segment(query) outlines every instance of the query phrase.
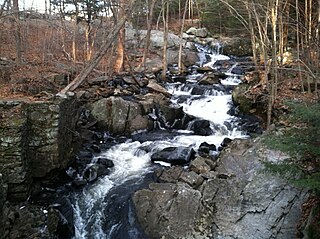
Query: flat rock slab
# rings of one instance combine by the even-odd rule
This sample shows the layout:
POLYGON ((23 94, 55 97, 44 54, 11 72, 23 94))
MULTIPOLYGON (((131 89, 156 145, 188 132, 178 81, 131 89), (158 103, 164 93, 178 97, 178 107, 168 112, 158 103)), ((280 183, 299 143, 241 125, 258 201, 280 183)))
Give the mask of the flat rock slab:
POLYGON ((252 239, 259 238, 296 238, 296 226, 300 218, 302 202, 307 198, 307 193, 293 187, 284 180, 275 175, 268 174, 264 171, 262 162, 274 162, 286 159, 288 156, 280 152, 267 149, 258 139, 256 142, 249 140, 242 141, 237 139, 227 150, 223 152, 218 163, 217 172, 232 175, 227 179, 222 179, 218 178, 210 180, 204 185, 203 198, 207 203, 216 205, 215 222, 218 228, 216 234, 226 238, 252 239), (214 191, 214 197, 211 196, 214 191))

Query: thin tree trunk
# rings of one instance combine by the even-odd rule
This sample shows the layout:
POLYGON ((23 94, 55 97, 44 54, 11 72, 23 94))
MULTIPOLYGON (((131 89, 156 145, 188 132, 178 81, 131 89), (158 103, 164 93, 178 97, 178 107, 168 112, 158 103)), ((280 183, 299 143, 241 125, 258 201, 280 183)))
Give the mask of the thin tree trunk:
POLYGON ((298 76, 301 83, 301 88, 303 93, 305 91, 304 86, 304 85, 302 77, 300 61, 300 33, 299 22, 300 18, 299 9, 299 0, 296 0, 296 31, 297 51, 298 69, 298 76))
MULTIPOLYGON (((114 71, 117 73, 119 73, 123 70, 124 66, 125 48, 125 26, 123 26, 120 30, 118 35, 117 50, 117 56, 114 67, 114 71)), ((119 19, 123 18, 125 14, 124 9, 124 0, 122 0, 118 2, 120 6, 119 9, 117 19, 119 19)))
POLYGON ((169 4, 168 0, 162 0, 163 6, 163 20, 164 26, 163 45, 163 61, 162 59, 163 66, 162 73, 161 77, 163 81, 166 81, 167 65, 167 55, 168 37, 168 29, 169 11, 169 4))
POLYGON ((256 43, 256 39, 255 32, 254 30, 252 17, 251 10, 250 10, 248 2, 246 0, 245 4, 246 10, 247 8, 248 16, 248 25, 250 32, 251 40, 253 55, 253 60, 256 67, 257 65, 257 56, 256 43))
POLYGON ((181 27, 180 36, 179 50, 178 61, 178 69, 180 75, 183 72, 182 57, 183 39, 183 35, 184 31, 185 20, 187 9, 187 0, 184 7, 184 9, 182 23, 181 27))
POLYGON ((72 47, 72 52, 74 64, 76 64, 77 60, 77 46, 76 42, 77 38, 76 38, 78 31, 78 19, 79 11, 78 4, 77 0, 74 0, 75 12, 74 27, 72 47))
POLYGON ((21 64, 22 62, 22 46, 21 35, 20 20, 19 7, 18 0, 13 0, 13 7, 15 22, 14 22, 15 27, 15 31, 16 49, 16 62, 17 64, 21 64))
MULTIPOLYGON (((107 36, 105 41, 89 63, 78 75, 74 80, 63 89, 59 92, 59 93, 63 95, 68 91, 74 91, 87 77, 91 72, 99 63, 107 51, 109 49, 110 49, 117 36, 124 25, 127 19, 125 15, 123 18, 119 20, 111 32, 109 32, 108 36, 107 36)), ((135 0, 131 0, 128 9, 132 9, 132 7, 135 2, 135 0)))
POLYGON ((276 93, 276 89, 275 85, 277 84, 277 80, 278 76, 277 71, 278 71, 277 67, 277 28, 278 10, 279 0, 273 0, 271 4, 271 21, 272 35, 271 33, 272 41, 272 74, 270 79, 269 80, 269 98, 267 114, 267 131, 271 130, 270 129, 271 122, 272 118, 272 111, 275 99, 277 94, 276 93))
POLYGON ((150 46, 150 41, 152 26, 152 22, 153 18, 154 8, 156 0, 151 0, 147 22, 147 32, 145 41, 145 45, 143 55, 141 66, 145 66, 146 59, 148 55, 150 46))

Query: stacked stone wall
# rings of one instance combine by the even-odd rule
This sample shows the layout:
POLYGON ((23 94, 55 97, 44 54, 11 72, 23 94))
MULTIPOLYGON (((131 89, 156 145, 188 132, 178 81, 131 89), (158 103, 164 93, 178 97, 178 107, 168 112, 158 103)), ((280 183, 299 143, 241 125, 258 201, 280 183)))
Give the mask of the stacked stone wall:
POLYGON ((77 104, 75 99, 58 99, 50 101, 34 101, 30 102, 22 100, 0 100, 0 172, 3 176, 3 180, 8 186, 8 192, 7 199, 14 201, 21 201, 27 198, 29 189, 32 183, 32 179, 44 177, 54 170, 60 170, 66 168, 72 152, 72 141, 77 113, 77 104))

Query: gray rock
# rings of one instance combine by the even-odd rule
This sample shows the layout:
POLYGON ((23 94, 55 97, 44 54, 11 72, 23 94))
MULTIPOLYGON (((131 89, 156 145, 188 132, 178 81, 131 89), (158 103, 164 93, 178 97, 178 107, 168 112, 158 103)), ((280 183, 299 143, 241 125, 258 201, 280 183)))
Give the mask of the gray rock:
POLYGON ((171 167, 167 168, 169 169, 164 169, 158 177, 160 182, 172 183, 177 182, 180 176, 183 171, 183 168, 180 166, 175 166, 171 167))
POLYGON ((92 110, 90 111, 95 119, 98 120, 98 124, 101 128, 109 131, 115 134, 129 134, 134 132, 138 130, 147 129, 149 128, 149 121, 143 111, 141 105, 135 102, 125 100, 120 97, 110 97, 105 99, 105 98, 95 102, 91 106, 92 110))
POLYGON ((199 37, 204 38, 208 36, 208 32, 206 28, 198 28, 200 29, 196 29, 196 31, 194 35, 197 37, 199 37))
POLYGON ((219 165, 215 170, 220 174, 228 175, 227 179, 218 178, 206 181, 203 191, 203 199, 207 204, 216 206, 215 223, 219 229, 215 234, 226 238, 294 238, 296 231, 296 224, 299 220, 301 211, 300 207, 302 203, 306 198, 307 194, 294 188, 282 179, 276 176, 265 173, 262 170, 263 166, 261 161, 270 161, 279 160, 279 153, 269 154, 260 141, 254 142, 246 140, 235 140, 231 145, 230 149, 223 152, 219 160, 219 165))
POLYGON ((166 96, 171 97, 171 94, 163 87, 157 83, 152 81, 146 86, 150 89, 156 92, 161 93, 166 96))
POLYGON ((193 171, 185 171, 183 172, 182 172, 179 178, 179 181, 186 183, 192 187, 194 188, 198 188, 203 182, 204 180, 205 179, 193 171))
POLYGON ((242 83, 235 87, 235 88, 232 93, 232 97, 233 103, 237 106, 239 106, 240 111, 244 112, 245 113, 249 113, 253 106, 253 101, 246 93, 247 91, 250 87, 250 85, 245 83, 242 83))
POLYGON ((171 147, 165 148, 153 154, 152 153, 151 159, 153 162, 156 161, 161 161, 169 163, 173 165, 183 165, 188 163, 194 158, 195 152, 192 148, 179 146, 181 147, 171 147))
POLYGON ((193 27, 190 28, 185 32, 190 35, 195 35, 197 30, 197 28, 193 27))
POLYGON ((217 162, 219 166, 210 172, 208 167, 203 167, 203 160, 199 167, 191 166, 199 172, 204 168, 206 172, 199 175, 194 172, 182 172, 178 183, 153 184, 150 190, 142 190, 135 193, 134 200, 139 221, 150 238, 173 238, 180 239, 221 238, 258 239, 277 238, 283 239, 296 238, 296 227, 301 215, 301 205, 308 196, 307 192, 294 188, 283 179, 276 175, 272 175, 263 171, 263 161, 270 161, 275 162, 289 157, 280 152, 267 149, 259 140, 234 140, 228 147, 223 150, 217 162), (196 176, 202 177, 204 181, 197 191, 191 191, 189 185, 196 185, 196 176), (187 193, 189 200, 184 200, 184 197, 179 198, 177 190, 182 187, 182 192, 187 193), (184 226, 183 222, 189 222, 188 226, 184 226), (191 205, 190 212, 185 213, 191 205), (177 211, 176 216, 171 212, 177 211))
POLYGON ((206 161, 209 160, 201 157, 198 157, 190 163, 189 168, 191 170, 198 174, 202 174, 211 171, 211 169, 210 165, 208 165, 206 161))
MULTIPOLYGON (((4 226, 5 221, 4 218, 4 211, 3 213, 4 205, 6 200, 7 194, 7 187, 3 180, 2 174, 0 174, 0 235, 5 235, 3 234, 5 233, 4 226)), ((0 237, 1 239, 1 236, 0 237)))
POLYGON ((198 84, 203 85, 207 85, 220 84, 220 82, 219 75, 217 74, 207 74, 209 75, 204 75, 198 82, 198 84))
POLYGON ((151 239, 166 238, 181 238, 183 237, 188 238, 188 236, 195 226, 198 217, 198 213, 202 210, 201 202, 200 204, 201 195, 199 191, 193 189, 189 186, 185 184, 172 184, 166 183, 164 184, 156 184, 157 186, 150 187, 150 190, 146 189, 136 192, 133 196, 133 200, 137 213, 137 217, 139 222, 147 234, 151 239))

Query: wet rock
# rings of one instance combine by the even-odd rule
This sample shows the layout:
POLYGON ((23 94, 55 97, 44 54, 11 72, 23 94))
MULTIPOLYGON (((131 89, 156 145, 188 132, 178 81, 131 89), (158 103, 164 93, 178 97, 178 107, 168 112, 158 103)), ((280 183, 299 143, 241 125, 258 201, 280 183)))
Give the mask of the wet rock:
POLYGON ((74 186, 76 188, 80 188, 86 185, 87 183, 88 182, 84 179, 76 179, 72 181, 72 186, 74 186))
POLYGON ((213 72, 216 71, 212 68, 208 66, 203 66, 205 67, 200 67, 195 70, 199 73, 201 73, 213 72))
MULTIPOLYGON (((182 62, 184 66, 188 67, 195 64, 195 63, 199 61, 199 56, 197 52, 196 51, 184 50, 182 57, 182 62)), ((177 63, 176 61, 175 63, 177 63)))
POLYGON ((108 168, 114 167, 114 164, 112 160, 105 158, 98 158, 97 163, 103 165, 108 168))
POLYGON ((88 182, 92 182, 98 179, 99 177, 107 175, 111 172, 110 171, 105 165, 100 164, 96 164, 91 166, 90 166, 84 171, 83 176, 88 182))
POLYGON ((210 121, 206 120, 202 120, 198 119, 200 120, 194 120, 194 121, 190 123, 190 130, 193 130, 196 135, 208 136, 213 134, 213 131, 210 126, 210 121))
POLYGON ((72 238, 75 234, 74 222, 73 213, 73 208, 71 203, 68 199, 64 198, 60 198, 59 203, 57 203, 51 206, 48 212, 48 223, 47 221, 48 226, 48 230, 51 237, 52 238, 58 237, 59 238, 72 238))
POLYGON ((229 144, 230 146, 230 144, 232 141, 233 140, 227 137, 225 138, 224 138, 221 144, 222 147, 227 147, 229 144))
POLYGON ((185 184, 172 184, 166 183, 164 184, 151 184, 149 189, 140 190, 133 195, 133 200, 137 215, 138 220, 140 224, 145 230, 146 234, 151 238, 188 238, 188 236, 195 226, 198 216, 199 211, 202 209, 200 201, 201 197, 200 192, 185 184))
POLYGON ((151 157, 152 162, 157 161, 161 161, 165 162, 170 163, 173 165, 183 165, 189 163, 193 158, 194 160, 195 152, 193 148, 187 147, 168 147, 158 152, 154 153, 151 157))
POLYGON ((202 96, 205 92, 205 88, 198 86, 194 86, 196 87, 193 87, 191 91, 191 95, 201 95, 202 96))
POLYGON ((198 84, 203 85, 208 85, 219 84, 221 83, 219 77, 219 75, 217 74, 207 74, 209 75, 205 75, 199 80, 198 84))
POLYGON ((205 155, 209 155, 210 153, 210 151, 216 151, 216 146, 213 144, 209 144, 206 142, 202 142, 204 143, 201 143, 198 149, 198 153, 200 156, 205 155))
POLYGON ((177 76, 173 76, 172 78, 174 82, 178 82, 185 83, 186 81, 186 75, 175 75, 177 76))

